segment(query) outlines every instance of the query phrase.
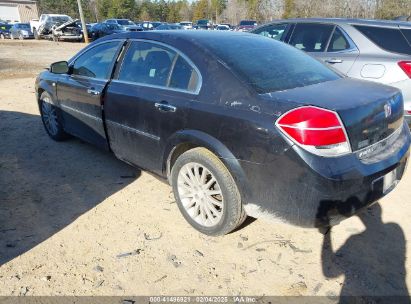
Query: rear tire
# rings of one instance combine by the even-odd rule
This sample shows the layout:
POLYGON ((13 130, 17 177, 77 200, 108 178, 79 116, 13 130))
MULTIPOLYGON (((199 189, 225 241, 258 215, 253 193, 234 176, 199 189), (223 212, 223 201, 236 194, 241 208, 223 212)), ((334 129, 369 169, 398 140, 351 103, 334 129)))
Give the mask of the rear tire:
POLYGON ((58 141, 62 141, 68 138, 68 134, 64 131, 60 112, 58 107, 55 106, 53 101, 49 93, 43 92, 40 98, 40 112, 43 124, 48 134, 53 140, 58 141))
POLYGON ((180 155, 173 166, 171 172, 171 182, 175 198, 178 206, 186 221, 197 230, 205 234, 215 236, 227 234, 235 229, 242 224, 246 217, 245 212, 242 206, 241 197, 237 186, 232 176, 224 164, 218 157, 208 150, 204 148, 195 148, 180 155))
POLYGON ((5 40, 5 35, 4 34, 0 34, 0 38, 3 40, 5 40))

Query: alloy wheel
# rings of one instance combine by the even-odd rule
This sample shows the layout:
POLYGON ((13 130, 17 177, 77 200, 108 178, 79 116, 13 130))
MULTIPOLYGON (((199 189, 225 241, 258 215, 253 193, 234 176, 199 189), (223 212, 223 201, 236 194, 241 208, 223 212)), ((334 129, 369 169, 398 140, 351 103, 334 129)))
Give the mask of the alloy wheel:
POLYGON ((207 227, 212 227, 218 224, 222 218, 224 205, 224 200, 221 188, 213 174, 204 166, 198 163, 191 162, 184 165, 179 172, 177 182, 178 194, 184 208, 189 216, 200 225, 207 227))
POLYGON ((52 135, 57 135, 58 131, 58 120, 56 110, 54 106, 51 103, 50 99, 47 97, 42 100, 42 114, 43 120, 48 132, 52 135))

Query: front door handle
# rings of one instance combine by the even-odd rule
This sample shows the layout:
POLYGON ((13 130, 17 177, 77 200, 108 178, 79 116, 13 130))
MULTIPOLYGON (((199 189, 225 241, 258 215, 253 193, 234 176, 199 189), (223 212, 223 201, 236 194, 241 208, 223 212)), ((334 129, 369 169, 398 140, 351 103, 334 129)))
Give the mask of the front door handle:
POLYGON ((177 108, 176 107, 171 105, 166 102, 162 102, 158 103, 155 103, 155 107, 160 111, 165 112, 176 112, 177 108))
POLYGON ((342 63, 344 61, 340 59, 336 59, 335 58, 331 59, 328 59, 324 61, 330 64, 342 63))
POLYGON ((87 93, 91 95, 101 95, 99 94, 101 93, 93 88, 89 88, 91 89, 87 89, 87 93))

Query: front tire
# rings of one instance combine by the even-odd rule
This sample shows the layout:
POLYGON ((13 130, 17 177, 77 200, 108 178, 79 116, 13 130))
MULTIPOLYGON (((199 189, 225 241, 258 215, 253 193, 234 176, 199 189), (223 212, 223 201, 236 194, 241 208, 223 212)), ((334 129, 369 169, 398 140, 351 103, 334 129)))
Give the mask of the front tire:
POLYGON ((61 116, 59 110, 54 104, 52 99, 49 93, 43 92, 40 98, 40 112, 43 124, 48 134, 53 140, 58 141, 62 141, 68 138, 68 134, 64 131, 61 116))
POLYGON ((24 36, 21 34, 19 34, 19 40, 24 40, 24 36))
POLYGON ((227 234, 237 228, 246 218, 242 205, 241 198, 238 188, 233 178, 227 168, 219 158, 207 149, 203 148, 195 148, 180 155, 173 166, 171 172, 171 182, 175 198, 178 206, 185 219, 197 230, 205 234, 215 236, 227 234))

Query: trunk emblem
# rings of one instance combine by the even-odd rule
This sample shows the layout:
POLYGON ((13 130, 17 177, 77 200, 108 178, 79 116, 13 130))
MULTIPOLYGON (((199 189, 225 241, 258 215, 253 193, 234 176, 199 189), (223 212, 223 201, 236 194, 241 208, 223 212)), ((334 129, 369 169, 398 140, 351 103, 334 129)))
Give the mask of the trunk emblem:
POLYGON ((385 118, 386 117, 387 119, 390 115, 391 116, 392 113, 392 109, 390 104, 388 103, 384 105, 385 118))

